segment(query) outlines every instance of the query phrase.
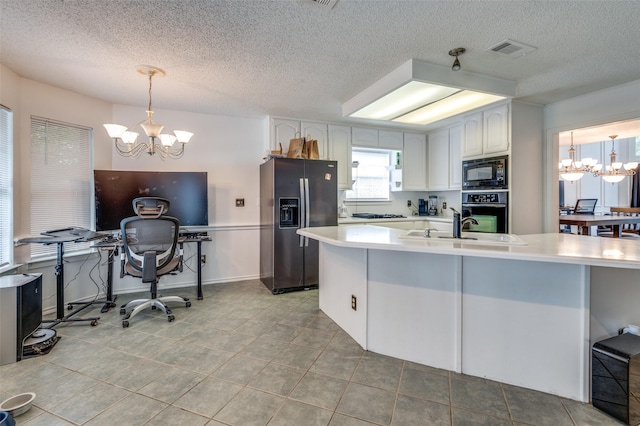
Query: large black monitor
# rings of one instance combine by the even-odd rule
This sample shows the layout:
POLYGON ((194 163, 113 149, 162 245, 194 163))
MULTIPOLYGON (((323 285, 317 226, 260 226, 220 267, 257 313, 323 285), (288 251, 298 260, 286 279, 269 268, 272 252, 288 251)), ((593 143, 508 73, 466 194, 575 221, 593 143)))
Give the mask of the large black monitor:
POLYGON ((155 196, 165 198, 170 201, 170 209, 168 215, 175 217, 179 220, 181 227, 194 226, 208 226, 207 172, 157 172, 102 170, 94 170, 96 222, 96 231, 111 231, 120 229, 120 221, 124 218, 135 215, 132 205, 133 198, 148 196, 155 196))

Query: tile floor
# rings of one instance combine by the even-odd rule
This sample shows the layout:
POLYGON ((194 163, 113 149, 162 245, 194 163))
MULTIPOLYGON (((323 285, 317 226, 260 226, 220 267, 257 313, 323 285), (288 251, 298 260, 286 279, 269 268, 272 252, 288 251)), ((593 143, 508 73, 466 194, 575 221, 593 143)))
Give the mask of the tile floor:
MULTIPOLYGON (((158 311, 135 317, 127 329, 122 328, 118 308, 102 315, 98 325, 93 328, 85 323, 57 326, 56 330, 62 338, 49 354, 0 367, 0 395, 3 399, 21 392, 36 392, 35 406, 25 414, 16 418, 18 425, 293 425, 330 425, 334 426, 389 425, 615 425, 622 424, 588 405, 542 393, 436 369, 364 351, 319 310, 317 289, 274 296, 257 280, 205 286, 204 301, 196 301, 192 289, 166 292, 191 297, 194 305, 190 308, 175 308, 176 322, 168 323, 158 311)), ((119 304, 141 295, 122 295, 119 304)), ((96 314, 101 306, 97 306, 86 314, 96 314)))

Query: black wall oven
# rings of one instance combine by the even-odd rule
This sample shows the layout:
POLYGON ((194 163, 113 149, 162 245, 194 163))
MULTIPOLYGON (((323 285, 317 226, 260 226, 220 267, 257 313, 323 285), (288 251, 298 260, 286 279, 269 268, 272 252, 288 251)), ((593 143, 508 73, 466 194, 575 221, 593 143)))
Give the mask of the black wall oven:
POLYGON ((478 221, 478 225, 472 225, 467 222, 469 229, 463 229, 466 231, 497 233, 508 233, 508 194, 505 190, 501 192, 462 192, 462 217, 472 216, 478 221))
POLYGON ((507 156, 495 157, 480 159, 462 161, 462 171, 463 175, 462 190, 483 190, 504 189, 508 189, 507 174, 507 156))

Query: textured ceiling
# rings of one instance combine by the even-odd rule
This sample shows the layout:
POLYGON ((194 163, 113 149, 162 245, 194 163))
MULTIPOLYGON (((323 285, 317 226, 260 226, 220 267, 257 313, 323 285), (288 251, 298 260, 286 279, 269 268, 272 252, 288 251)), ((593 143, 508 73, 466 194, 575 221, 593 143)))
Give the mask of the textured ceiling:
POLYGON ((265 114, 342 122, 340 105, 412 57, 448 67, 453 62, 447 51, 460 45, 468 50, 460 59, 464 70, 517 81, 517 98, 542 105, 638 79, 640 67, 640 1, 477 1, 339 0, 331 10, 308 0, 0 0, 0 62, 21 76, 119 104, 147 106, 147 80, 134 71, 137 64, 150 64, 164 69, 168 75, 153 80, 153 107, 206 113, 256 116, 265 114), (486 49, 508 38, 538 47, 533 53, 513 59, 486 49))

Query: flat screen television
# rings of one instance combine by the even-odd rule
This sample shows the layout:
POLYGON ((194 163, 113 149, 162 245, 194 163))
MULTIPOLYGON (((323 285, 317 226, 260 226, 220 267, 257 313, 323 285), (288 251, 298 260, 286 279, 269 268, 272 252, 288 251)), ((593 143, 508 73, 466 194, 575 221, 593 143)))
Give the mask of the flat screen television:
POLYGON ((155 196, 170 200, 170 207, 168 215, 178 218, 181 227, 196 226, 208 226, 207 172, 157 172, 135 171, 94 170, 95 205, 96 231, 111 231, 120 229, 120 221, 124 218, 135 215, 132 205, 132 200, 138 197, 155 196))

